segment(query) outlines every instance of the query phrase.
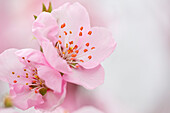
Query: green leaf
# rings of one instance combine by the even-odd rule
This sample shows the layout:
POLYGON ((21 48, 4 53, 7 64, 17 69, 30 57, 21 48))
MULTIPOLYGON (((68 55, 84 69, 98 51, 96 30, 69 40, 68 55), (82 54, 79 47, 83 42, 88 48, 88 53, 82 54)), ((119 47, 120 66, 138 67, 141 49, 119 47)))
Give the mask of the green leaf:
POLYGON ((52 11, 52 3, 50 1, 49 4, 48 11, 47 12, 51 13, 52 11))
POLYGON ((47 88, 41 88, 39 91, 39 92, 43 97, 47 92, 47 88))
POLYGON ((42 12, 46 11, 45 12, 47 11, 45 4, 43 2, 42 7, 42 12))
POLYGON ((35 15, 33 15, 35 20, 37 19, 37 16, 35 15))

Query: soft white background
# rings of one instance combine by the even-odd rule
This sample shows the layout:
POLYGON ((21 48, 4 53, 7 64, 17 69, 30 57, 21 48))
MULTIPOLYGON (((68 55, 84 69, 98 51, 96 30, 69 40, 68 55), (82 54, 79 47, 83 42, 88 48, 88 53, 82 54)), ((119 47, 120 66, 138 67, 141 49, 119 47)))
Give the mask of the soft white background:
MULTIPOLYGON (((170 113, 170 72, 169 57, 170 24, 170 0, 78 0, 78 1, 90 7, 88 7, 88 12, 95 12, 98 14, 94 15, 90 15, 93 22, 92 25, 104 26, 104 23, 108 23, 104 27, 108 27, 112 31, 114 39, 117 41, 117 47, 113 54, 101 64, 105 67, 106 76, 105 83, 94 91, 91 91, 90 94, 95 95, 103 102, 110 111, 109 113, 170 113), (96 15, 103 18, 103 23, 99 23, 95 22, 94 16, 97 18, 96 15)), ((5 3, 10 12, 20 12, 27 4, 30 0, 0 0, 0 4, 5 3)), ((19 48, 26 47, 30 47, 28 40, 25 40, 25 46, 19 46, 19 48)), ((3 19, 3 15, 1 15, 1 19, 3 19)), ((18 27, 17 26, 14 22, 14 26, 18 27)), ((13 40, 14 44, 15 42, 14 38, 13 40)), ((25 36, 24 32, 22 35, 25 36)), ((73 0, 71 1, 77 1, 77 0, 73 0)), ((33 34, 28 34, 31 36, 33 34)), ((24 23, 22 20, 21 23, 24 23)), ((19 26, 23 26, 22 24, 19 26)), ((7 33, 8 31, 4 32, 7 33)), ((12 42, 9 43, 13 44, 12 42)))

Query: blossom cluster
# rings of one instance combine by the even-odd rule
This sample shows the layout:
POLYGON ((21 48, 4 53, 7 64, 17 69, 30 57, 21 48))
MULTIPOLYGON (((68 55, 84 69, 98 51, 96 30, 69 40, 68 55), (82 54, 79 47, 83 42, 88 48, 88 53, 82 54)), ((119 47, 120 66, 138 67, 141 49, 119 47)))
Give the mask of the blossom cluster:
MULTIPOLYGON (((67 84, 69 83, 79 85, 91 90, 95 88, 104 83, 104 70, 100 63, 112 53, 116 47, 116 43, 112 37, 112 33, 108 30, 104 28, 100 27, 90 27, 90 21, 89 16, 87 11, 81 4, 77 3, 69 4, 71 3, 67 3, 54 10, 50 7, 47 10, 45 6, 43 6, 44 11, 42 13, 35 17, 35 21, 33 22, 32 31, 39 44, 41 49, 37 50, 29 48, 19 50, 14 48, 6 50, 0 54, 0 80, 4 81, 9 83, 10 90, 10 94, 12 101, 13 105, 22 110, 26 110, 32 107, 39 110, 47 112, 52 111, 58 111, 55 113, 69 113, 60 106, 62 103, 67 93, 67 84)), ((82 113, 89 112, 82 109, 74 113, 82 113)), ((94 113, 100 113, 100 111, 94 110, 94 113)))

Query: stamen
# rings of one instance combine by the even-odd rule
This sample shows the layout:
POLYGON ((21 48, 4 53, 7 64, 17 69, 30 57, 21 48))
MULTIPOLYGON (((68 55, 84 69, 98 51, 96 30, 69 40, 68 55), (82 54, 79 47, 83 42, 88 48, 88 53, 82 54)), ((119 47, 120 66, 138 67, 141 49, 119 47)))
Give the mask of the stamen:
POLYGON ((15 80, 12 82, 17 83, 17 81, 15 80))
POLYGON ((61 38, 61 35, 59 35, 59 38, 61 38))
POLYGON ((25 57, 22 57, 22 59, 25 59, 25 57))
POLYGON ((19 74, 17 77, 18 78, 20 78, 19 74))
POLYGON ((68 32, 64 31, 65 35, 67 35, 67 33, 68 32))
POLYGON ((92 47, 91 50, 95 49, 95 47, 92 47))
POLYGON ((88 56, 89 60, 93 57, 92 56, 88 56))
POLYGON ((80 29, 82 32, 83 28, 83 27, 81 27, 80 29))
POLYGON ((61 26, 61 28, 64 28, 66 24, 64 22, 61 26))
POLYGON ((80 60, 80 62, 85 62, 82 60, 80 60))
POLYGON ((73 44, 73 41, 70 41, 69 43, 70 45, 73 44))
POLYGON ((15 74, 15 72, 12 72, 12 74, 15 74))
POLYGON ((84 48, 84 52, 87 52, 89 50, 85 49, 84 48))
POLYGON ((77 56, 77 54, 73 54, 70 56, 75 57, 77 56))
POLYGON ((59 44, 63 44, 62 43, 59 39, 58 42, 59 44))
POLYGON ((28 85, 28 83, 25 84, 28 85))
POLYGON ((92 31, 89 31, 88 34, 91 35, 92 33, 92 31))
POLYGON ((82 32, 81 33, 80 31, 79 36, 82 36, 82 32))
POLYGON ((23 70, 26 71, 26 69, 23 70))
POLYGON ((66 48, 68 48, 68 44, 66 42, 66 48))
POLYGON ((89 45, 89 43, 86 43, 87 48, 89 45))
POLYGON ((78 47, 78 45, 76 45, 75 44, 74 49, 77 49, 78 47))
POLYGON ((79 50, 74 51, 77 53, 79 53, 79 50))
POLYGON ((72 31, 69 31, 70 34, 72 34, 72 31))
POLYGON ((36 91, 35 89, 35 93, 38 93, 37 89, 36 91))
POLYGON ((64 54, 65 54, 65 52, 61 52, 64 54))

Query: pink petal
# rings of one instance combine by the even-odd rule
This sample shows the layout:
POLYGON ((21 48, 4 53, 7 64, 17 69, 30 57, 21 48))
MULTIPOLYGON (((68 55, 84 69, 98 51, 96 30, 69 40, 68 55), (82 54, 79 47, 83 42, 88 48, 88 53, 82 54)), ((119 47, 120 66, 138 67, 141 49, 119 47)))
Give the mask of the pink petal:
POLYGON ((39 51, 34 49, 23 49, 19 50, 15 52, 18 57, 19 57, 21 62, 23 62, 22 56, 23 57, 25 57, 25 59, 30 60, 30 61, 35 63, 36 64, 43 65, 47 65, 46 59, 45 58, 42 52, 39 51))
POLYGON ((51 14, 46 12, 42 12, 38 17, 33 24, 33 28, 32 29, 33 33, 40 43, 41 45, 41 42, 46 40, 46 38, 50 40, 50 41, 55 43, 56 41, 56 35, 58 32, 58 26, 56 20, 51 14))
POLYGON ((95 108, 90 106, 85 106, 87 107, 84 107, 72 113, 104 113, 99 110, 95 108))
POLYGON ((18 50, 16 49, 9 49, 0 54, 0 80, 2 80, 8 82, 9 82, 9 79, 11 75, 12 77, 12 72, 16 71, 14 72, 18 73, 22 72, 22 71, 21 69, 25 66, 21 63, 20 63, 16 55, 15 56, 15 52, 18 50))
POLYGON ((73 72, 72 73, 67 75, 68 74, 64 74, 63 76, 63 79, 69 82, 74 83, 80 85, 81 85, 86 88, 89 89, 93 89, 102 84, 103 84, 104 80, 104 70, 102 66, 100 65, 92 69, 85 69, 82 67, 77 68, 79 69, 73 69, 73 72))
POLYGON ((44 102, 45 100, 44 104, 39 105, 35 106, 35 109, 39 109, 43 110, 52 111, 58 107, 63 101, 66 95, 66 83, 63 83, 62 93, 55 93, 49 90, 50 91, 46 91, 48 92, 43 96, 44 102))
POLYGON ((59 26, 59 34, 57 35, 61 35, 62 38, 62 42, 64 42, 63 40, 65 40, 65 43, 67 42, 67 44, 69 40, 66 39, 68 38, 64 38, 68 36, 70 39, 70 41, 74 41, 72 42, 77 43, 76 40, 86 36, 84 32, 87 32, 90 27, 90 21, 88 13, 86 9, 80 4, 76 2, 76 3, 71 4, 67 3, 57 9, 53 10, 52 13, 52 14, 56 19, 59 26), (66 31, 68 35, 66 36, 62 36, 64 33, 64 31, 66 31), (63 28, 60 27, 65 23, 65 27, 63 28), (79 37, 79 33, 82 32, 83 32, 81 37, 80 35, 79 37), (81 32, 80 28, 83 27, 83 29, 81 32), (68 32, 72 31, 72 34, 71 34, 68 32))
POLYGON ((69 66, 66 61, 59 56, 57 51, 56 48, 54 48, 53 44, 51 42, 45 41, 47 42, 43 42, 42 45, 43 51, 46 58, 46 59, 50 65, 58 71, 61 72, 66 73, 70 73, 72 71, 70 67, 69 66))
POLYGON ((62 89, 62 82, 63 80, 60 73, 50 67, 44 66, 39 66, 41 67, 37 68, 39 77, 44 80, 45 80, 45 83, 47 87, 53 90, 55 91, 53 92, 61 93, 62 89))
POLYGON ((34 91, 30 91, 28 87, 24 86, 20 86, 14 85, 16 86, 11 86, 10 88, 10 92, 13 102, 14 105, 19 108, 23 110, 25 110, 36 105, 38 105, 44 103, 43 98, 42 100, 42 95, 38 93, 36 95, 34 91))
POLYGON ((104 59, 111 55, 111 54, 114 50, 116 46, 116 42, 115 41, 112 37, 112 36, 111 32, 104 28, 95 27, 91 29, 92 33, 92 34, 88 36, 90 37, 87 37, 82 47, 83 48, 87 48, 89 52, 82 54, 80 54, 76 57, 79 57, 85 61, 87 62, 81 63, 80 64, 80 65, 87 69, 93 68, 100 64, 104 59), (89 47, 88 48, 86 47, 85 43, 89 43, 89 47), (92 57, 89 61, 88 57, 90 56, 92 57), (95 49, 91 50, 92 47, 95 47, 95 49))

